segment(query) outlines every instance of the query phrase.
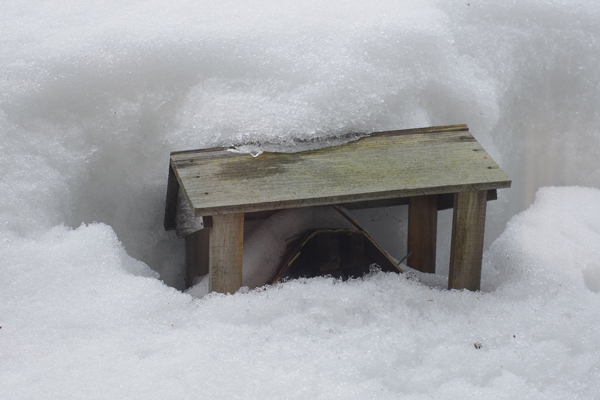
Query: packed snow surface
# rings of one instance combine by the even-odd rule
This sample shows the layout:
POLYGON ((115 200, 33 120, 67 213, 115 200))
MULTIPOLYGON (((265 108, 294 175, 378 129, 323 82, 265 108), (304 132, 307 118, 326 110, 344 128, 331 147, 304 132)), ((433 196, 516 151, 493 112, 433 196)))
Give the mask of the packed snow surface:
MULTIPOLYGON (((113 1, 26 1, 2 3, 0 50, 0 398, 338 399, 542 399, 597 398, 600 390, 600 189, 600 3, 587 1, 313 1, 113 1), (234 295, 207 295, 202 282, 187 293, 179 291, 183 282, 183 242, 162 228, 169 152, 223 145, 258 154, 267 147, 294 151, 308 143, 337 143, 352 134, 466 122, 475 137, 514 181, 488 208, 482 292, 444 291, 450 215, 440 214, 438 275, 373 273, 363 279, 341 282, 325 278, 294 281, 267 288, 245 289, 234 295)), ((260 287, 260 267, 278 256, 283 236, 303 228, 342 223, 329 210, 315 209, 309 215, 293 210, 248 227, 245 284, 260 287)), ((395 258, 404 257, 406 209, 401 207, 352 213, 395 258)))

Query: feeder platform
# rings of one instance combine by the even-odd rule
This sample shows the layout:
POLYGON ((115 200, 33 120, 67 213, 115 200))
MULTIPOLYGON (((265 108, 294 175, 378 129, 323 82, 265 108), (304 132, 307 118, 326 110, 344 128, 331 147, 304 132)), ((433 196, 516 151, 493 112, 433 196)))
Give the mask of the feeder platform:
POLYGON ((374 133, 343 145, 293 153, 263 153, 256 157, 226 148, 214 148, 171 153, 165 219, 166 230, 175 229, 182 218, 201 220, 200 226, 177 233, 186 238, 186 263, 188 284, 195 275, 210 273, 209 291, 233 293, 242 286, 243 220, 264 218, 281 209, 329 205, 337 205, 349 209, 381 207, 404 204, 409 205, 408 242, 408 266, 424 272, 435 272, 437 216, 438 210, 453 208, 451 252, 448 288, 479 290, 487 200, 496 200, 497 189, 510 187, 511 181, 469 132, 466 124, 374 133))

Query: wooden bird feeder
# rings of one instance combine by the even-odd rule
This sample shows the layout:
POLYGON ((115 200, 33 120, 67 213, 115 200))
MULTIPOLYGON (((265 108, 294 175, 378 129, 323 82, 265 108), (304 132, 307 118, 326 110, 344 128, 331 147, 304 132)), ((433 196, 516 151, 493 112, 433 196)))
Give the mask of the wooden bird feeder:
POLYGON ((407 265, 424 272, 435 273, 437 217, 438 210, 453 208, 452 237, 448 289, 479 290, 480 283, 486 209, 487 201, 497 199, 497 189, 510 187, 511 181, 469 132, 466 125, 447 126, 374 133, 343 145, 294 153, 263 153, 258 156, 233 152, 226 148, 214 148, 171 153, 165 219, 165 230, 177 229, 178 236, 185 238, 186 272, 188 286, 194 277, 209 273, 209 291, 234 293, 242 286, 243 221, 266 218, 278 210, 300 207, 335 205, 350 209, 384 207, 404 204, 409 206, 407 265))

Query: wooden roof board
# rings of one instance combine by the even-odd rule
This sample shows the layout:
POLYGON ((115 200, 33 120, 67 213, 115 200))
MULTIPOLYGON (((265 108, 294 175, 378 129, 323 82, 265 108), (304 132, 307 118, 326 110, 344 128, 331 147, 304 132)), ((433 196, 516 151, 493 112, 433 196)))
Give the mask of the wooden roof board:
POLYGON ((256 157, 219 148, 171 153, 171 168, 196 216, 255 211, 405 197, 417 195, 449 193, 472 190, 484 190, 510 187, 511 181, 468 131, 465 125, 376 133, 342 145, 294 153, 263 153, 256 157))

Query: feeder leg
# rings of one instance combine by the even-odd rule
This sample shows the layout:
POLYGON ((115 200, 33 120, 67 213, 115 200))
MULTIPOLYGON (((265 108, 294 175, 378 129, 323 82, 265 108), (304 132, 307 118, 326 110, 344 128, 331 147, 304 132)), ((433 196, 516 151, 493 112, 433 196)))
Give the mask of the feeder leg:
POLYGON ((408 232, 408 253, 411 253, 407 260, 407 265, 421 272, 435 273, 436 253, 437 219, 438 199, 438 195, 428 195, 411 197, 409 205, 408 232))
POLYGON ((213 215, 213 226, 210 230, 209 273, 210 275, 209 286, 209 292, 230 293, 235 293, 242 285, 243 234, 244 222, 244 213, 235 214, 213 215))
POLYGON ((454 199, 451 248, 451 255, 449 267, 449 276, 448 289, 459 289, 480 290, 482 260, 487 197, 487 191, 483 191, 476 191, 456 193, 454 199))
POLYGON ((193 280, 195 277, 204 275, 209 273, 209 241, 210 229, 202 229, 185 237, 185 249, 186 283, 186 289, 192 286, 193 280))

